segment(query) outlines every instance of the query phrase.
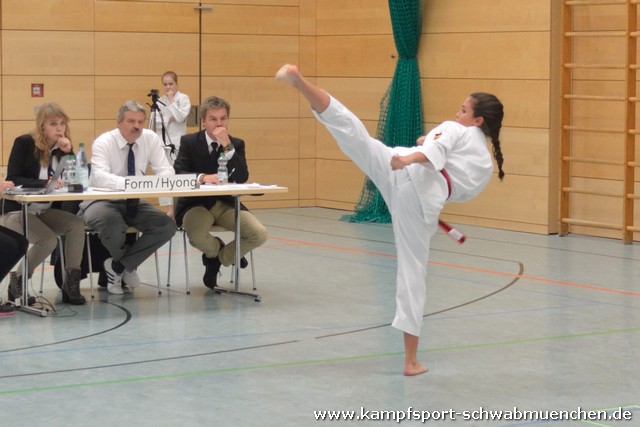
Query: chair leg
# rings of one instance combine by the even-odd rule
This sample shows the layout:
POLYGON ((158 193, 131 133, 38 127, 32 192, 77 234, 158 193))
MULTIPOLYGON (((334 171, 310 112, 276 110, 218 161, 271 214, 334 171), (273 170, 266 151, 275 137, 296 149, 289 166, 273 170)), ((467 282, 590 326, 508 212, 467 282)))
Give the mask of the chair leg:
MULTIPOLYGON (((166 287, 170 287, 171 264, 172 256, 172 239, 170 239, 169 242, 168 266, 167 269, 167 280, 166 287)), ((159 288, 157 293, 161 294, 161 290, 159 288)))
MULTIPOLYGON (((255 275, 254 262, 253 251, 252 249, 249 253, 251 269, 252 282, 253 290, 257 290, 255 275)), ((230 283, 234 283, 235 271, 236 265, 232 265, 231 272, 230 283)))
POLYGON ((90 240, 90 233, 85 233, 86 239, 85 245, 86 245, 87 250, 88 266, 89 272, 88 272, 90 283, 90 291, 91 299, 94 299, 94 286, 93 277, 92 262, 92 258, 90 240))
POLYGON ((252 276, 253 290, 256 291, 257 289, 255 276, 254 259, 253 255, 253 251, 250 251, 251 272, 252 276))
POLYGON ((66 264, 62 237, 61 236, 57 236, 59 249, 59 253, 61 266, 61 276, 62 280, 63 284, 66 279, 66 264))
POLYGON ((154 253, 156 271, 157 279, 157 288, 160 295, 161 292, 161 284, 160 273, 159 264, 158 253, 156 250, 154 253))
POLYGON ((187 238, 186 233, 183 229, 182 235, 183 233, 183 242, 184 264, 185 269, 186 287, 186 294, 188 295, 190 294, 189 279, 188 259, 187 246, 187 238))

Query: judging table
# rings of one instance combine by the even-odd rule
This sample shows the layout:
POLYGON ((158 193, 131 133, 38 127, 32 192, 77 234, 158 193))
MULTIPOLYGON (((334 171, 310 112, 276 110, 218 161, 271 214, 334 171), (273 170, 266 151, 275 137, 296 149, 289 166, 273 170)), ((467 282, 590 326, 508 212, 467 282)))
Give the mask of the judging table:
MULTIPOLYGON (((1 194, 2 198, 19 202, 22 206, 22 214, 24 226, 23 232, 26 238, 28 227, 28 204, 39 202, 132 199, 175 197, 228 196, 234 197, 235 225, 235 240, 239 243, 240 233, 240 197, 245 196, 259 196, 263 195, 288 192, 288 188, 276 185, 252 184, 239 184, 231 183, 223 185, 201 185, 197 188, 177 188, 172 190, 144 191, 131 190, 123 191, 93 188, 92 187, 81 193, 74 193, 63 190, 57 190, 49 194, 36 195, 24 194, 1 194)), ((19 310, 46 317, 47 311, 28 306, 27 279, 28 273, 27 258, 25 253, 22 278, 22 298, 19 310)), ((234 275, 235 289, 220 288, 221 292, 250 296, 259 301, 259 296, 239 291, 239 268, 234 268, 234 275)), ((240 266, 240 245, 236 243, 235 265, 240 266)))

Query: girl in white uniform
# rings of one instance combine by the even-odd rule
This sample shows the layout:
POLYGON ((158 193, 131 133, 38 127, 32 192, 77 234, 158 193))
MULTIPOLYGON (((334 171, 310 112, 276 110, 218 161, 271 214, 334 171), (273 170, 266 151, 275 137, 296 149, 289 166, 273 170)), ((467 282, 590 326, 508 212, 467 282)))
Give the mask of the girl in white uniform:
POLYGON ((495 96, 484 93, 475 93, 466 98, 454 121, 444 122, 426 135, 418 138, 416 147, 389 147, 370 136, 361 121, 341 103, 303 77, 295 65, 284 65, 275 77, 293 86, 309 101, 315 116, 329 130, 341 149, 377 186, 391 212, 397 255, 396 313, 392 325, 404 332, 405 354, 404 375, 424 374, 428 369, 417 361, 417 351, 426 297, 426 283, 430 241, 437 229, 439 214, 447 200, 459 202, 466 201, 480 193, 490 180, 493 173, 493 164, 486 142, 490 136, 499 171, 498 178, 503 179, 502 160, 499 137, 503 115, 503 106, 495 96))
POLYGON ((162 83, 165 93, 158 101, 158 106, 162 114, 155 117, 155 131, 163 140, 166 147, 171 145, 175 146, 175 150, 167 150, 167 156, 172 166, 174 162, 180 145, 180 138, 187 133, 187 128, 186 121, 191 109, 190 97, 178 90, 178 77, 176 73, 172 71, 167 71, 161 77, 162 83), (162 127, 163 123, 165 133, 164 138, 162 134, 162 127))

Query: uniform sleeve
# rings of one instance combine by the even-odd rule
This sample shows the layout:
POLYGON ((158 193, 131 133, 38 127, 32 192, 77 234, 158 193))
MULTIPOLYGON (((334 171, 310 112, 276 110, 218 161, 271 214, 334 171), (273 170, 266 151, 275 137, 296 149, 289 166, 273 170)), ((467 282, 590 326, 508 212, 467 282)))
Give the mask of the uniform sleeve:
POLYGON ((461 126, 454 122, 444 122, 428 133, 423 144, 419 149, 428 159, 437 172, 443 169, 449 154, 454 148, 461 134, 461 126))
MULTIPOLYGON (((185 94, 179 92, 180 96, 175 99, 174 102, 168 105, 167 108, 171 115, 177 123, 181 123, 185 121, 190 112, 191 108, 190 98, 185 94)), ((165 121, 168 123, 169 119, 168 117, 165 117, 165 121)))

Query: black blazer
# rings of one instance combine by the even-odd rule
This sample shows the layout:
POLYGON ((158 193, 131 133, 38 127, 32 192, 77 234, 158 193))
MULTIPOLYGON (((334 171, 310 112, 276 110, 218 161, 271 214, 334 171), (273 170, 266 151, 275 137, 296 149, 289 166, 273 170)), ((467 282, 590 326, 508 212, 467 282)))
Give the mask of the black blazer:
MULTIPOLYGON (((13 181, 16 186, 20 185, 30 188, 40 188, 45 187, 48 181, 39 179, 41 167, 39 160, 39 155, 36 151, 34 138, 29 134, 19 136, 15 140, 10 155, 8 163, 6 180, 13 181)), ((20 210, 22 209, 19 203, 4 199, 3 213, 20 210)), ((59 161, 64 153, 59 151, 56 155, 59 161)), ((72 150, 69 154, 73 154, 72 150)))
MULTIPOLYGON (((215 157, 210 155, 205 135, 206 130, 182 136, 178 153, 174 166, 176 174, 216 174, 218 168, 217 159, 221 150, 217 152, 215 157)), ((228 163, 229 182, 244 183, 248 180, 249 174, 245 154, 245 142, 241 139, 229 136, 235 151, 228 163)), ((196 197, 178 198, 175 215, 176 221, 181 226, 183 216, 191 207, 200 206, 210 209, 217 201, 233 206, 235 199, 231 196, 206 196, 202 197, 196 197)), ((243 205, 242 209, 247 210, 243 205)))

